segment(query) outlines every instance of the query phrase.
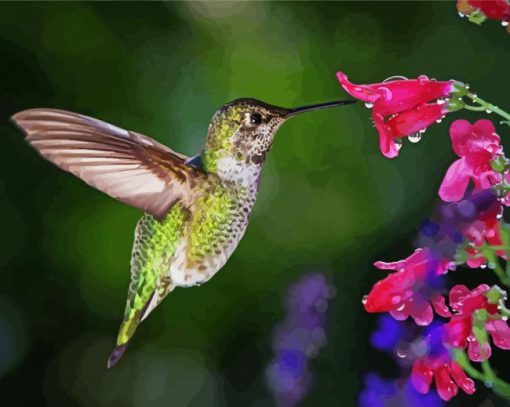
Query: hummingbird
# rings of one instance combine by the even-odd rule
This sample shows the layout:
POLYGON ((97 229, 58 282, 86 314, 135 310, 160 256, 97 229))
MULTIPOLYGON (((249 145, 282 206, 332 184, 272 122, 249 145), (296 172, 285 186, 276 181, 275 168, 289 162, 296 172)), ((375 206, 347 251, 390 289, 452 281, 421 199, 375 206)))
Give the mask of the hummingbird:
POLYGON ((114 349, 107 361, 107 368, 111 368, 120 360, 139 325, 175 287, 189 287, 205 283, 223 267, 239 243, 247 227, 257 194, 261 170, 277 131, 285 121, 301 113, 351 104, 352 100, 343 100, 288 109, 268 104, 252 98, 240 98, 224 105, 212 116, 203 148, 198 155, 191 157, 178 153, 151 138, 84 115, 56 109, 38 108, 21 111, 12 117, 12 121, 26 134, 26 141, 45 158, 64 170, 73 174, 93 187, 126 204, 140 209, 144 212, 136 226, 130 265, 131 276, 124 313, 114 349))

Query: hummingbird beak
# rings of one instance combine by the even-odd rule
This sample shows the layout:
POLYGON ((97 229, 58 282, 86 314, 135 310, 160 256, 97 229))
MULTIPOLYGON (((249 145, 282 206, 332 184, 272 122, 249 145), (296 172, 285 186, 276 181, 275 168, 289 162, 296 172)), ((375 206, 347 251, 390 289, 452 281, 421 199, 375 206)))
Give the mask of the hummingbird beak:
POLYGON ((307 112, 316 110, 341 106, 352 104, 356 102, 355 100, 340 100, 342 101, 337 101, 324 103, 305 106, 295 108, 291 109, 288 109, 288 112, 285 117, 288 118, 304 112, 307 112))

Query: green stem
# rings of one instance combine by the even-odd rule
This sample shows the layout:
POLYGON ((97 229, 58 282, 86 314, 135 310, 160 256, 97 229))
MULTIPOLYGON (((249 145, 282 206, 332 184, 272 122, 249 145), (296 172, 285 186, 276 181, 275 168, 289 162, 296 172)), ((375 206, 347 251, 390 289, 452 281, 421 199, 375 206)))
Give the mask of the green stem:
POLYGON ((486 110, 485 111, 493 112, 507 120, 501 123, 510 124, 510 114, 506 112, 498 107, 480 98, 476 95, 469 92, 466 96, 476 103, 481 106, 464 105, 467 110, 478 111, 486 110))
POLYGON ((497 259, 495 259, 495 266, 493 270, 499 279, 502 284, 510 288, 510 278, 508 277, 497 259))
POLYGON ((472 366, 464 350, 456 349, 455 348, 454 355, 455 360, 471 378, 481 381, 487 386, 493 388, 494 392, 506 400, 510 400, 510 384, 498 378, 490 365, 488 361, 482 362, 482 366, 483 372, 481 372, 472 366))

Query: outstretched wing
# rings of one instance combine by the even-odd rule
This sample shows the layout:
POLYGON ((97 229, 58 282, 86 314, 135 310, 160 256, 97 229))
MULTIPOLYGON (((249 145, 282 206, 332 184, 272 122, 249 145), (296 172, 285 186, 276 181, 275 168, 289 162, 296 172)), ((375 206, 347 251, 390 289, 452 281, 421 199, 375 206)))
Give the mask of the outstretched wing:
POLYGON ((29 109, 16 114, 11 118, 27 135, 27 140, 43 156, 61 168, 72 173, 97 189, 129 205, 142 209, 160 219, 164 217, 173 204, 178 200, 182 200, 187 206, 190 202, 192 189, 198 178, 206 179, 207 175, 198 169, 184 163, 187 157, 174 151, 150 138, 134 132, 125 130, 102 121, 82 115, 65 111, 50 109, 29 109))

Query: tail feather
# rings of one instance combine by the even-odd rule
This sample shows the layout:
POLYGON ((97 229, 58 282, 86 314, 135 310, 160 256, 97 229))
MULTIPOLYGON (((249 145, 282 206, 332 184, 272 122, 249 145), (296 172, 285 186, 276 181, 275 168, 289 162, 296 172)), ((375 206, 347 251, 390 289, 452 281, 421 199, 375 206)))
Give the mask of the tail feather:
POLYGON ((109 369, 115 366, 119 361, 125 352, 128 346, 129 342, 122 345, 116 346, 115 348, 109 357, 107 363, 107 368, 109 369))

